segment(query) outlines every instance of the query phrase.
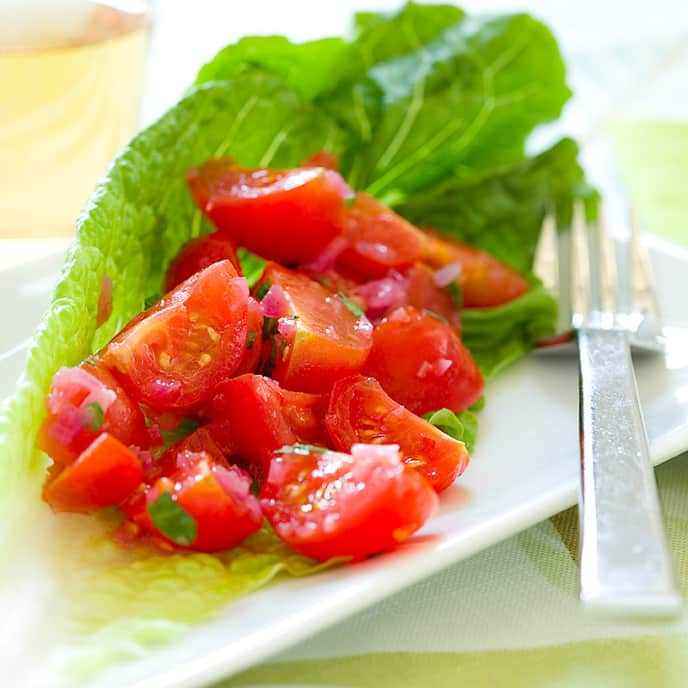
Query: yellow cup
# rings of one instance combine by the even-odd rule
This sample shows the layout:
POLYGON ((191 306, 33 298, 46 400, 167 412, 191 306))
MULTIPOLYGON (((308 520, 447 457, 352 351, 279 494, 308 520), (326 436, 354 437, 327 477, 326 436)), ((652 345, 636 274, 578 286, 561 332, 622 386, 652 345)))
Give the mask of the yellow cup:
POLYGON ((77 215, 113 156, 130 138, 139 124, 149 23, 147 14, 128 15, 105 5, 95 4, 84 33, 57 46, 21 48, 0 46, 0 238, 24 238, 66 235, 72 232, 77 215))

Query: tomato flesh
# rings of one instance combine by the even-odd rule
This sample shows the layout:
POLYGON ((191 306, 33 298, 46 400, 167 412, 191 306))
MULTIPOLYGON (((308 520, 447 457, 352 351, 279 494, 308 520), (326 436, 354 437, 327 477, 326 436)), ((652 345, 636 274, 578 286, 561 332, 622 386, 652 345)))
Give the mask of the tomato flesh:
POLYGON ((196 273, 217 262, 228 259, 239 273, 240 265, 230 237, 226 233, 218 231, 210 234, 193 239, 186 243, 170 265, 167 271, 165 279, 165 292, 170 291, 196 273))
POLYGON ((276 449, 299 442, 315 444, 329 443, 324 422, 328 399, 327 395, 301 393, 284 390, 273 380, 257 375, 244 375, 227 381, 221 385, 212 401, 209 414, 215 423, 230 427, 235 453, 247 463, 247 468, 253 476, 262 481, 268 472, 276 449))
POLYGON ((360 560, 374 554, 392 549, 421 527, 437 508, 437 496, 422 476, 401 462, 395 448, 358 445, 352 448, 353 455, 327 451, 279 455, 274 460, 267 480, 261 491, 260 501, 263 512, 280 538, 300 553, 320 561, 340 556, 360 560))
POLYGON ((108 432, 104 432, 97 437, 85 451, 71 464, 46 483, 43 494, 45 500, 57 511, 86 512, 121 504, 141 485, 144 475, 143 469, 137 455, 108 432))
POLYGON ((470 353, 449 325, 430 314, 411 307, 397 309, 384 318, 375 328, 373 347, 364 367, 364 373, 376 378, 387 393, 394 399, 419 415, 445 408, 455 411, 463 411, 479 399, 484 391, 484 383, 480 372, 470 353))
POLYGON ((424 241, 423 233, 401 217, 366 193, 357 193, 354 204, 347 211, 347 218, 344 236, 347 241, 347 248, 338 256, 338 265, 355 273, 370 278, 384 277, 391 270, 398 270, 408 266, 419 257, 424 241))
POLYGON ((302 167, 321 167, 336 171, 339 171, 340 166, 339 162, 339 158, 335 155, 323 149, 321 149, 315 153, 305 161, 302 163, 302 167))
POLYGON ((149 441, 144 417, 140 409, 125 392, 108 370, 95 363, 85 362, 75 368, 62 368, 55 375, 46 402, 48 414, 39 431, 38 446, 58 464, 66 465, 74 461, 100 434, 107 432, 116 437, 124 444, 145 447, 149 441))
POLYGON ((461 288, 463 307, 491 307, 501 305, 517 298, 528 290, 528 282, 518 273, 485 251, 457 241, 451 241, 428 234, 423 246, 421 260, 434 268, 442 268, 452 263, 458 263, 462 270, 455 283, 461 288))
POLYGON ((457 304, 448 288, 438 287, 434 279, 434 272, 427 266, 421 263, 415 263, 406 274, 407 280, 407 304, 423 311, 429 311, 438 315, 446 320, 460 336, 461 330, 461 322, 457 304))
POLYGON ((211 265, 181 284, 150 309, 133 321, 105 347, 101 354, 101 361, 114 372, 130 395, 140 402, 160 411, 188 412, 211 396, 215 386, 234 372, 243 357, 246 346, 248 291, 245 279, 238 276, 232 264, 226 260, 211 265))
POLYGON ((210 454, 203 450, 196 452, 184 450, 177 454, 175 468, 168 474, 158 479, 153 486, 147 488, 142 503, 146 506, 133 515, 133 520, 141 527, 175 547, 182 546, 195 551, 211 553, 231 548, 239 544, 262 526, 262 514, 257 500, 250 492, 251 480, 247 474, 238 467, 219 464, 210 454), (169 493, 172 500, 192 518, 196 525, 196 535, 191 542, 179 542, 157 528, 151 516, 150 507, 165 492, 169 493))
POLYGON ((463 443, 455 440, 399 404, 387 395, 376 380, 358 375, 338 382, 333 389, 326 421, 328 430, 335 447, 341 451, 348 451, 357 443, 398 445, 401 456, 406 464, 418 470, 438 493, 447 488, 465 469, 469 461, 469 456, 463 443))
POLYGON ((343 232, 345 213, 344 199, 352 193, 337 171, 318 167, 279 170, 266 168, 246 169, 227 158, 208 161, 199 168, 191 169, 188 175, 188 182, 197 205, 217 228, 227 232, 238 246, 243 246, 265 258, 290 264, 312 261, 335 237, 343 232))
POLYGON ((354 314, 341 298, 310 278, 282 267, 274 263, 269 263, 256 289, 265 283, 280 287, 285 297, 289 315, 278 322, 275 332, 266 343, 270 361, 271 375, 286 389, 308 392, 327 392, 336 380, 359 370, 364 364, 372 343, 372 326, 366 317, 354 314))

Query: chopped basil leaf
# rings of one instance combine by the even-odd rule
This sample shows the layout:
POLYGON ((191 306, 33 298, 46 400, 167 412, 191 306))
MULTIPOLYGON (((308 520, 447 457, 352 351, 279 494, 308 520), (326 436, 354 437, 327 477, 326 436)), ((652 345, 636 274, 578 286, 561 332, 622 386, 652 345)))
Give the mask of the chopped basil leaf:
POLYGON ((237 250, 237 256, 239 260, 241 268, 241 272, 247 281, 249 288, 253 288, 262 276, 266 263, 266 261, 240 246, 237 250))
POLYGON ((99 432, 103 426, 104 420, 104 412, 102 407, 96 402, 91 402, 86 407, 90 418, 89 429, 94 432, 99 432))
POLYGON ((274 451, 275 454, 288 454, 307 455, 313 453, 322 453, 328 451, 328 448, 315 445, 297 443, 292 445, 286 445, 274 451))
POLYGON ((155 293, 145 298, 144 303, 144 309, 147 309, 154 305, 164 297, 159 293, 155 293))
POLYGON ((253 347, 257 336, 257 332, 253 331, 249 331, 247 335, 247 338, 246 349, 249 350, 253 347))
POLYGON ((166 448, 185 438, 197 429, 201 425, 197 422, 188 418, 184 418, 177 427, 171 430, 161 431, 160 433, 166 448))
POLYGON ((356 196, 355 195, 353 196, 349 196, 344 199, 344 204, 346 208, 350 208, 354 205, 356 200, 356 196))
POLYGON ((282 357, 288 345, 288 340, 286 339, 282 339, 279 346, 279 355, 282 357))
POLYGON ((147 505, 147 510, 155 526, 165 537, 179 545, 188 546, 195 540, 197 534, 198 526, 194 518, 177 502, 173 499, 171 494, 166 491, 151 503, 147 505))
POLYGON ((446 324, 448 324, 448 322, 446 318, 439 314, 431 310, 427 309, 423 309, 423 312, 427 315, 437 320, 446 324))
POLYGON ((263 299, 271 287, 271 283, 267 279, 257 288, 256 293, 256 298, 259 302, 263 299))
POLYGON ((353 315, 357 317, 361 317, 365 315, 364 311, 355 303, 348 298, 342 291, 338 291, 337 295, 340 299, 344 305, 353 315))
POLYGON ((277 333, 278 329, 278 319, 270 317, 265 317, 263 321, 262 335, 265 340, 277 333))
POLYGON ((457 310, 461 310, 463 307, 463 298, 461 289, 454 281, 447 286, 449 290, 457 310))
POLYGON ((329 279, 328 279, 324 277, 318 276, 314 278, 320 283, 320 284, 329 289, 331 287, 331 283, 329 279))

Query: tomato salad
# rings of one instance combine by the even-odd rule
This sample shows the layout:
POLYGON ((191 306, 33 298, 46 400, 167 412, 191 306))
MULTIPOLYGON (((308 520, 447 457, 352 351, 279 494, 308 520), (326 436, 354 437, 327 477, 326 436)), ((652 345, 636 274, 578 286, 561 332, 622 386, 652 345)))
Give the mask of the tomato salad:
POLYGON ((367 193, 354 193, 338 173, 336 158, 322 151, 297 169, 248 169, 227 158, 211 160, 189 172, 188 183, 196 204, 216 230, 187 243, 168 268, 163 298, 128 323, 103 349, 73 368, 61 368, 53 379, 38 445, 53 459, 43 496, 55 511, 90 512, 117 506, 126 516, 114 537, 119 543, 146 542, 161 548, 214 552, 236 546, 268 520, 277 535, 294 550, 320 561, 339 556, 357 560, 394 547, 422 526, 438 506, 437 494, 452 484, 470 461, 465 446, 421 417, 440 408, 460 413, 479 400, 484 386, 480 371, 461 340, 460 308, 499 306, 528 290, 523 277, 483 251, 415 227, 367 193), (267 261, 260 278, 250 290, 235 251, 240 246, 267 261))

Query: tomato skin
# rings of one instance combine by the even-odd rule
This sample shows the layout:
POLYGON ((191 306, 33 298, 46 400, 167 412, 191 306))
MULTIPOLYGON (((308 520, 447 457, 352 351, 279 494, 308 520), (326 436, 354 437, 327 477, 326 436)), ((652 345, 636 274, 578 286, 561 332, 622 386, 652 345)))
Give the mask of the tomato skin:
POLYGON ((142 466, 136 454, 109 433, 102 433, 92 443, 75 461, 46 483, 43 493, 43 498, 55 511, 88 512, 121 504, 141 485, 144 475, 142 466))
POLYGON ((428 314, 411 307, 397 309, 384 318, 376 327, 374 333, 374 343, 363 372, 377 379, 385 391, 394 399, 418 415, 445 408, 455 411, 463 411, 479 399, 484 391, 484 382, 475 361, 449 325, 428 314))
POLYGON ((456 282, 462 292, 463 306, 467 308, 478 307, 491 307, 501 305, 517 298, 528 290, 528 283, 520 274, 492 256, 484 250, 472 247, 462 242, 452 241, 428 234, 421 253, 421 260, 434 268, 441 268, 452 263, 460 263, 462 272, 456 282))
POLYGON ((209 415, 214 422, 225 423, 230 427, 237 454, 247 462, 250 473, 258 480, 263 480, 267 474, 276 449, 299 441, 281 409, 282 405, 281 391, 276 381, 257 375, 247 374, 228 380, 219 386, 210 406, 209 415))
POLYGON ((292 271, 269 262, 256 289, 266 282, 273 286, 279 286, 285 295, 289 313, 299 318, 281 318, 277 329, 283 330, 282 325, 289 324, 291 335, 275 334, 276 340, 264 342, 271 357, 272 376, 284 387, 291 390, 316 393, 328 392, 336 380, 359 370, 364 364, 372 343, 372 326, 366 317, 354 315, 339 297, 306 276, 292 271))
POLYGON ((421 263, 415 263, 406 274, 407 280, 407 304, 421 310, 426 310, 443 317, 460 336, 461 330, 461 322, 459 312, 449 289, 436 286, 433 271, 427 266, 421 263))
POLYGON ((183 451, 178 454, 174 470, 146 489, 142 507, 133 517, 134 522, 153 535, 162 539, 175 548, 180 546, 157 529, 147 508, 165 492, 169 492, 173 500, 193 518, 197 526, 196 537, 186 548, 196 551, 210 553, 232 548, 261 527, 263 519, 258 501, 250 492, 251 480, 246 473, 236 466, 219 465, 206 451, 195 452, 183 451))
POLYGON ((343 232, 345 212, 344 200, 353 193, 336 171, 319 167, 280 170, 265 168, 245 169, 230 159, 207 160, 201 167, 190 169, 187 179, 197 205, 217 228, 227 232, 238 246, 243 246, 265 258, 288 264, 307 262, 313 259, 336 237, 343 232))
POLYGON ((165 279, 165 292, 170 291, 196 273, 214 263, 224 260, 229 260, 239 274, 240 272, 240 264, 230 237, 225 232, 217 231, 191 240, 185 244, 171 263, 167 271, 165 279))
POLYGON ((222 261, 211 265, 182 283, 159 302, 131 322, 100 353, 103 364, 111 370, 132 397, 158 411, 190 412, 211 395, 215 386, 235 371, 243 356, 246 344, 248 291, 245 279, 238 276, 230 261, 222 261))
POLYGON ((393 548, 421 527, 437 508, 438 502, 436 494, 422 476, 402 463, 394 448, 362 446, 353 449, 356 456, 331 452, 279 455, 274 460, 267 480, 261 491, 260 502, 263 512, 279 537, 298 552, 320 561, 325 561, 333 557, 350 557, 355 561, 393 548))
POLYGON ((339 157, 329 152, 322 148, 302 163, 301 167, 321 167, 336 171, 339 171, 340 167, 339 157))
POLYGON ((334 445, 340 451, 350 451, 355 443, 398 444, 400 453, 405 463, 419 471, 438 493, 444 490, 464 471, 470 459, 464 445, 448 436, 389 397, 375 379, 356 375, 338 382, 332 390, 326 422, 328 431, 334 445))
POLYGON ((344 236, 348 243, 347 247, 339 256, 337 265, 367 278, 382 278, 391 270, 399 270, 409 266, 419 257, 425 239, 422 232, 368 194, 359 191, 356 195, 354 205, 347 209, 347 218, 344 236))
POLYGON ((108 370, 98 364, 86 361, 75 369, 63 368, 54 377, 46 403, 49 413, 40 428, 37 441, 39 448, 50 456, 58 464, 63 466, 73 462, 100 434, 107 432, 118 438, 124 445, 134 445, 144 449, 149 443, 144 416, 140 409, 125 392, 108 370), (87 407, 90 402, 96 402, 104 411, 101 426, 94 430, 94 419, 87 407))

